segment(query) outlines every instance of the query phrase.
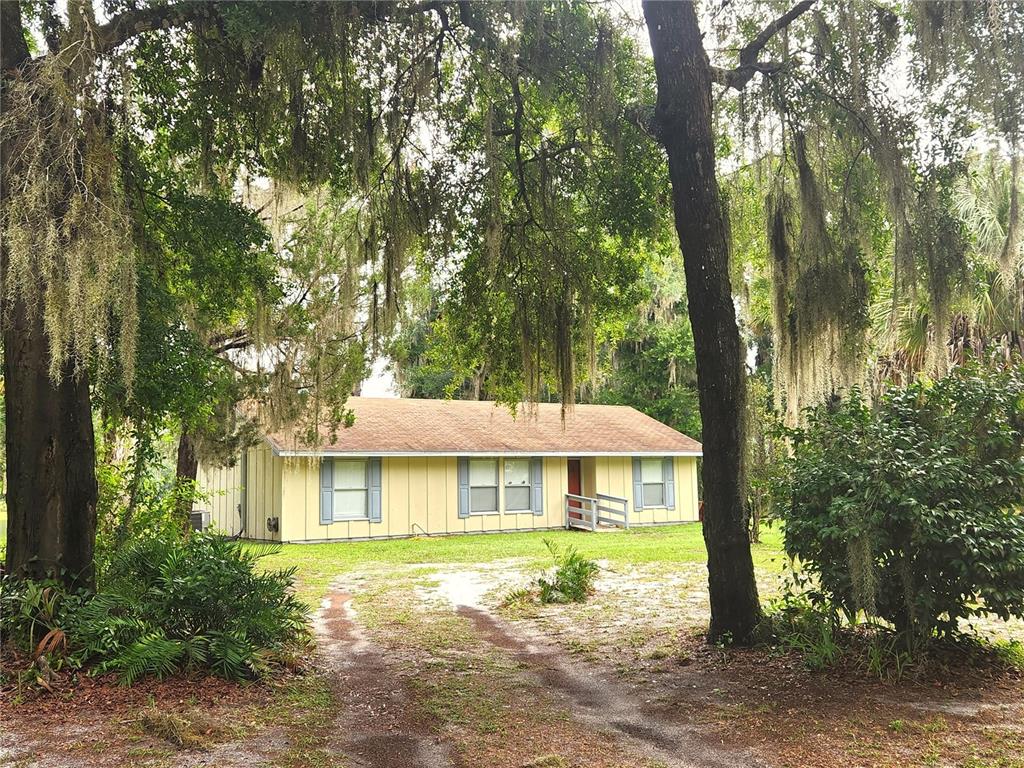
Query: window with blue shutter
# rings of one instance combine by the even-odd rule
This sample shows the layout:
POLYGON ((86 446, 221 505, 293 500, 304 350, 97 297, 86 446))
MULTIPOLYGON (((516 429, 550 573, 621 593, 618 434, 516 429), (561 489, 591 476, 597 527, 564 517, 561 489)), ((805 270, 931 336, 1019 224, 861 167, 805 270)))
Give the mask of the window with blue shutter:
POLYGON ((675 501, 674 462, 672 457, 657 458, 645 457, 634 457, 632 461, 633 471, 634 506, 636 510, 651 508, 659 508, 675 509, 675 501))
POLYGON ((341 521, 368 519, 374 522, 381 522, 381 485, 382 475, 380 458, 362 459, 324 457, 320 463, 320 523, 324 525, 341 521))

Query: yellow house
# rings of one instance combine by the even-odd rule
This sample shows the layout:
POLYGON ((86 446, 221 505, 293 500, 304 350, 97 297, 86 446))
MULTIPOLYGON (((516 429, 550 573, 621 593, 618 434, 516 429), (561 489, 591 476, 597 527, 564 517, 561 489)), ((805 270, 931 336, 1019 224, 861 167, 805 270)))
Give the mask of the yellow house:
POLYGON ((200 467, 199 479, 207 498, 196 507, 205 510, 209 524, 232 535, 261 540, 304 542, 573 527, 638 526, 698 520, 697 461, 702 451, 700 443, 628 406, 577 405, 563 417, 559 404, 540 404, 514 414, 506 406, 480 401, 354 398, 347 402, 356 417, 353 424, 308 446, 287 430, 265 435, 265 440, 247 450, 231 467, 200 467))

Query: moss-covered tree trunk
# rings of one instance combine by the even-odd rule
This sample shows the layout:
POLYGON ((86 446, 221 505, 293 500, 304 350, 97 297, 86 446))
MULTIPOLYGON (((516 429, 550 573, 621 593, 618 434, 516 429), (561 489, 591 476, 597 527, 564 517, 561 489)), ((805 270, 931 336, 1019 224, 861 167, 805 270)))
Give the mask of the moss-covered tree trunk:
POLYGON ((178 512, 182 518, 183 526, 188 527, 190 523, 189 515, 192 509, 192 490, 196 484, 198 469, 198 458, 196 454, 194 439, 188 429, 183 427, 178 443, 176 467, 176 483, 178 487, 178 512))
POLYGON ((742 643, 762 618, 750 549, 747 512, 742 491, 743 419, 745 399, 742 352, 729 276, 729 239, 716 175, 711 91, 712 75, 692 2, 644 2, 643 6, 653 50, 658 90, 655 118, 657 132, 667 152, 673 194, 675 222, 684 261, 689 313, 694 339, 703 441, 704 535, 708 552, 709 584, 712 616, 709 634, 712 639, 729 638, 742 643))
MULTIPOLYGON (((16 297, 3 307, 4 399, 6 420, 8 540, 6 569, 15 574, 37 578, 55 576, 74 586, 92 586, 94 579, 93 562, 96 522, 97 484, 95 474, 95 448, 88 380, 84 375, 74 376, 74 363, 70 360, 56 385, 49 375, 49 342, 44 330, 41 310, 16 297)), ((17 69, 30 60, 17 2, 4 2, 0 4, 0 26, 3 79, 19 76, 17 69)), ((0 148, 0 161, 6 170, 12 149, 6 140, 0 148)), ((9 259, 5 248, 0 244, 0 269, 6 274, 9 259)), ((0 182, 0 202, 5 202, 9 191, 0 182)), ((4 86, 4 112, 7 90, 4 86)))

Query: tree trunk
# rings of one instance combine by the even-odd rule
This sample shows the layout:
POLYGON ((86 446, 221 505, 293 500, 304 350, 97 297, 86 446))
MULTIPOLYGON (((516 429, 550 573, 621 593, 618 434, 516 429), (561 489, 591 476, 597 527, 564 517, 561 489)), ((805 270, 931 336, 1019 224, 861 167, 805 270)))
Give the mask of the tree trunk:
POLYGON ((195 451, 195 444, 187 428, 183 427, 178 444, 176 472, 176 482, 179 494, 178 501, 178 511, 183 520, 183 525, 187 528, 190 523, 189 516, 192 508, 193 498, 192 490, 197 479, 198 461, 195 451), (187 483, 188 489, 186 493, 184 487, 187 483))
MULTIPOLYGON (((33 578, 56 577, 73 587, 91 587, 94 583, 93 557, 96 525, 97 484, 95 474, 95 448, 88 379, 83 375, 75 377, 73 360, 65 366, 59 384, 49 377, 49 347, 40 307, 31 308, 18 296, 3 306, 3 333, 6 425, 8 538, 7 543, 7 568, 10 573, 33 578)), ((17 2, 4 2, 0 4, 0 26, 3 77, 30 60, 17 2)), ((6 276, 8 257, 5 248, 0 244, 0 275, 6 276)), ((12 149, 6 142, 0 149, 0 163, 6 168, 12 149)), ((7 188, 0 182, 0 205, 7 200, 7 188)))
POLYGON ((667 152, 674 203, 675 223, 684 261, 690 320, 694 337, 700 410, 703 424, 704 454, 702 469, 704 493, 704 535, 708 553, 709 586, 712 615, 708 638, 744 642, 762 618, 754 575, 742 481, 743 421, 745 394, 742 352, 729 277, 729 249, 728 232, 716 177, 710 67, 703 45, 694 5, 689 2, 649 2, 643 2, 654 58, 658 91, 655 119, 658 135, 667 152))

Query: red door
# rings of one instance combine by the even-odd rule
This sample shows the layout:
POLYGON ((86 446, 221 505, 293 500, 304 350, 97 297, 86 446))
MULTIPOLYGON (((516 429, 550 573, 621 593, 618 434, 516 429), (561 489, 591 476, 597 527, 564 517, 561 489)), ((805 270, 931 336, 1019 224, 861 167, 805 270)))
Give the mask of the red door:
MULTIPOLYGON (((581 495, 581 463, 579 459, 568 459, 568 493, 572 495, 581 495)), ((569 506, 579 508, 582 506, 579 501, 569 500, 569 506)), ((570 511, 569 515, 576 519, 582 519, 582 514, 570 511)))

